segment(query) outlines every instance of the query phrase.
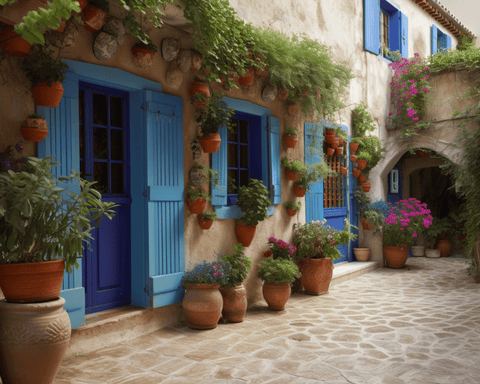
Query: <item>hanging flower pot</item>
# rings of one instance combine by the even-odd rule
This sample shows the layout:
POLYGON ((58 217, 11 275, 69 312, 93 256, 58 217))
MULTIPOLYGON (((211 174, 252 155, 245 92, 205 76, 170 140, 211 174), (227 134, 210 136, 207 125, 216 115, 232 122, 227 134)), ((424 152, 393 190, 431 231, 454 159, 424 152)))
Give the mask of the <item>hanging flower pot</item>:
POLYGON ((387 266, 391 268, 403 268, 405 265, 409 255, 410 247, 406 246, 383 246, 383 253, 387 266))
POLYGON ((345 139, 343 137, 339 136, 337 136, 338 142, 339 140, 339 145, 342 146, 344 145, 345 141, 345 139))
POLYGON ((155 54, 155 50, 144 44, 138 44, 133 46, 131 50, 134 57, 134 63, 143 69, 148 69, 153 63, 153 58, 155 54))
POLYGON ((283 137, 284 143, 286 148, 295 148, 296 145, 298 141, 298 137, 297 136, 285 135, 283 137))
POLYGON ((339 147, 339 142, 337 138, 335 138, 330 145, 331 148, 336 149, 339 147))
POLYGON ((360 176, 361 172, 359 169, 353 169, 352 172, 354 177, 356 177, 356 178, 360 176))
POLYGON ((213 133, 215 134, 206 135, 202 136, 200 140, 200 144, 204 153, 217 153, 219 149, 221 142, 221 138, 219 134, 217 133, 213 133))
MULTIPOLYGON (((258 67, 255 67, 255 76, 259 77, 264 78, 268 77, 268 65, 266 65, 262 68, 258 67)), ((255 62, 258 64, 261 62, 265 61, 264 60, 263 56, 260 54, 258 54, 257 53, 255 62)))
POLYGON ((296 172, 292 172, 291 170, 287 168, 286 171, 287 179, 293 181, 298 181, 300 178, 302 172, 300 171, 296 172))
POLYGON ((262 291, 264 298, 268 305, 268 308, 274 310, 279 311, 284 309, 286 303, 291 295, 291 287, 290 282, 279 283, 269 282, 264 282, 263 286, 262 291))
POLYGON ((327 156, 332 156, 334 155, 336 150, 333 148, 329 147, 328 149, 327 147, 327 156))
POLYGON ((359 182, 363 183, 364 182, 365 182, 367 178, 366 179, 366 175, 363 175, 363 174, 359 176, 359 182))
POLYGON ((350 150, 352 154, 356 153, 356 151, 357 151, 359 147, 359 143, 351 142, 349 144, 350 150))
POLYGON ((343 154, 343 149, 345 149, 341 146, 338 147, 334 150, 337 152, 335 153, 339 155, 343 154))
POLYGON ((300 110, 300 106, 297 104, 289 104, 287 108, 288 114, 291 116, 295 116, 299 114, 300 110))
POLYGON ((366 182, 361 183, 362 188, 364 192, 369 192, 371 188, 371 186, 370 182, 366 181, 366 182))
POLYGON ((256 230, 256 226, 252 225, 248 225, 248 226, 244 223, 240 221, 236 221, 236 233, 238 241, 245 247, 246 247, 250 246, 251 242, 252 242, 255 235, 256 230))
POLYGON ((425 152, 419 150, 415 152, 417 153, 416 154, 420 157, 424 157, 426 156, 425 152))
POLYGON ((305 293, 311 295, 320 295, 328 293, 329 287, 333 274, 333 262, 331 258, 310 259, 306 258, 301 258, 299 267, 301 274, 301 280, 304 286, 305 293))
POLYGON ((375 225, 369 223, 366 218, 362 218, 361 220, 362 226, 364 230, 373 230, 375 229, 375 225))
POLYGON ((300 186, 296 184, 295 183, 293 187, 294 191, 294 192, 297 197, 301 197, 305 196, 306 192, 306 189, 305 189, 300 186))
POLYGON ((220 292, 223 298, 223 302, 222 317, 232 323, 243 322, 246 312, 247 308, 247 301, 246 290, 243 284, 241 284, 234 287, 222 286, 220 288, 220 292))
POLYGON ((192 201, 190 200, 188 201, 188 205, 189 209, 192 214, 201 214, 205 212, 207 206, 207 202, 208 202, 205 198, 200 196, 196 200, 192 201))
POLYGON ((295 216, 297 213, 299 209, 300 208, 295 209, 295 210, 291 208, 286 208, 287 212, 289 216, 295 216))
POLYGON ((187 321, 187 326, 194 329, 200 329, 200 330, 216 328, 218 322, 221 316, 223 305, 223 301, 221 293, 219 291, 220 284, 192 284, 187 286, 182 303, 184 315, 187 321))
POLYGON ((346 167, 340 166, 340 173, 344 175, 346 175, 348 172, 348 168, 346 167))
POLYGON ((28 41, 24 39, 14 31, 14 27, 10 25, 3 24, 0 29, 0 47, 7 55, 19 57, 27 55, 30 51, 31 45, 28 41))
POLYGON ((199 82, 192 82, 190 87, 189 89, 189 93, 192 98, 194 98, 194 102, 193 103, 194 107, 201 109, 205 109, 206 108, 206 104, 208 100, 210 97, 210 91, 208 87, 205 83, 199 82), (197 95, 203 95, 199 97, 197 95))
POLYGON ((325 128, 324 132, 325 136, 326 137, 330 136, 334 136, 334 137, 336 136, 336 132, 335 129, 325 128))
POLYGON ((50 86, 44 81, 39 81, 36 85, 31 88, 31 91, 35 100, 36 106, 49 107, 57 107, 61 101, 64 91, 62 83, 58 82, 53 82, 50 86))
POLYGON ((254 69, 252 68, 247 68, 244 75, 239 77, 238 81, 241 86, 248 86, 252 84, 253 84, 254 78, 254 69))
POLYGON ((21 124, 20 131, 23 137, 27 141, 40 142, 46 137, 48 133, 46 120, 39 118, 34 118, 30 117, 32 118, 28 118, 21 124))
POLYGON ((351 161, 355 163, 356 161, 357 163, 357 156, 353 154, 350 156, 351 161))
POLYGON ((287 90, 288 89, 282 88, 279 89, 278 94, 278 99, 283 101, 287 99, 289 94, 287 90))
POLYGON ((199 215, 198 220, 199 224, 202 229, 206 230, 210 229, 212 225, 214 220, 203 218, 200 216, 199 215))
POLYGON ((362 170, 365 169, 367 162, 367 160, 359 159, 357 161, 357 165, 358 169, 362 170))
POLYGON ((88 5, 86 9, 82 12, 82 19, 84 22, 84 28, 88 31, 94 33, 101 29, 103 25, 103 21, 107 13, 100 8, 96 7, 92 5, 88 5))
POLYGON ((336 139, 336 138, 335 134, 331 135, 327 135, 325 136, 325 140, 328 145, 332 145, 332 144, 336 139))

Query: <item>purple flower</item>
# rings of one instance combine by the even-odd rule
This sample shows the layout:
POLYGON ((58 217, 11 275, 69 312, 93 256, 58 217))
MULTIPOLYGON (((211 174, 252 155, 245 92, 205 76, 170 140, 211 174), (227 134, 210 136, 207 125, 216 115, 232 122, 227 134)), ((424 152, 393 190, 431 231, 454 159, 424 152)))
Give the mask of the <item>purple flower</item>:
POLYGON ((422 89, 422 91, 427 92, 428 92, 428 88, 426 87, 422 89))

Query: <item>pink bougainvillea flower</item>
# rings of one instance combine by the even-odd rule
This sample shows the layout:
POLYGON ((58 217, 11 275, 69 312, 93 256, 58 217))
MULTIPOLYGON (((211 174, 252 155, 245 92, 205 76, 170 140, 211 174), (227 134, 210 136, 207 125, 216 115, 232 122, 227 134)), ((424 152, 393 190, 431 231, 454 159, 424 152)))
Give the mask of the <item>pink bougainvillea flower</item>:
POLYGON ((429 70, 429 68, 427 67, 425 67, 424 70, 429 70))
POLYGON ((412 103, 410 102, 406 103, 409 105, 412 105, 412 103))
POLYGON ((414 118, 412 118, 412 120, 417 121, 420 119, 417 117, 414 118))
POLYGON ((399 114, 401 114, 401 111, 396 112, 399 114))
POLYGON ((414 53, 414 55, 415 57, 419 57, 420 56, 419 53, 414 53))
POLYGON ((411 83, 415 83, 415 80, 413 79, 410 80, 411 83))
POLYGON ((426 87, 422 89, 422 91, 427 92, 428 92, 428 88, 426 87))
POLYGON ((394 97, 394 93, 390 93, 392 94, 389 96, 394 97))
POLYGON ((389 115, 390 116, 394 114, 390 112, 389 115))
POLYGON ((398 106, 401 107, 402 107, 403 104, 402 103, 398 103, 398 106))
POLYGON ((429 79, 431 77, 428 75, 426 75, 426 78, 429 79))
MULTIPOLYGON (((405 229, 401 227, 398 229, 402 231, 405 229)), ((403 250, 403 249, 402 248, 402 250, 403 250)))
POLYGON ((391 202, 388 202, 387 205, 391 205, 391 202))
POLYGON ((406 87, 407 84, 406 83, 402 83, 402 87, 406 87))
MULTIPOLYGON (((406 96, 405 99, 407 100, 411 97, 408 96, 406 96)), ((410 102, 409 104, 411 104, 410 102)))

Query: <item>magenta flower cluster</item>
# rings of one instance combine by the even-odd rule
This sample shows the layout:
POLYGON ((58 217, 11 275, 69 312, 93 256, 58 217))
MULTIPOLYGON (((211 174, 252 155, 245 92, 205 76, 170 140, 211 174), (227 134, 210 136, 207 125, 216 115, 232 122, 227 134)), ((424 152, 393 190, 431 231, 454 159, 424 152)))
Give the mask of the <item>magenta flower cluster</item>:
POLYGON ((286 242, 280 239, 277 239, 273 237, 271 237, 267 240, 269 240, 269 244, 270 250, 274 258, 280 258, 284 259, 289 258, 296 252, 297 248, 293 245, 286 242))
MULTIPOLYGON (((431 76, 428 74, 429 68, 422 65, 422 60, 416 52, 415 57, 411 59, 402 58, 401 62, 395 62, 389 64, 395 72, 391 83, 392 91, 390 95, 392 99, 391 104, 397 108, 395 119, 402 120, 403 124, 408 121, 418 121, 422 118, 418 115, 423 115, 424 103, 424 95, 430 90, 428 80, 431 76)), ((392 116, 394 113, 390 111, 389 116, 392 116)))

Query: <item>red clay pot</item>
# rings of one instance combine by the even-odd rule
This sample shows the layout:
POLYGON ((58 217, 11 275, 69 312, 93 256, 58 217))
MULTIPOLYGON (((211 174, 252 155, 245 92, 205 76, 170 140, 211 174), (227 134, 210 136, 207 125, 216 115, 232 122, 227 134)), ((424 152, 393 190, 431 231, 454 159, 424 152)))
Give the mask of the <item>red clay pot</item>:
POLYGON ((342 137, 338 136, 337 138, 339 142, 339 146, 343 146, 345 142, 345 139, 342 137))
POLYGON ((219 290, 220 284, 196 284, 196 285, 188 285, 182 302, 184 316, 187 321, 187 326, 194 329, 200 329, 200 330, 216 328, 218 322, 221 316, 223 305, 223 299, 219 290))
POLYGON ((299 114, 300 110, 300 106, 297 104, 289 104, 287 108, 288 114, 291 116, 295 116, 299 114))
POLYGON ((367 162, 367 160, 363 160, 359 159, 357 161, 357 165, 358 169, 362 170, 365 169, 367 162))
POLYGON ((366 219, 367 218, 362 218, 361 220, 362 226, 364 230, 374 230, 375 228, 375 226, 369 223, 366 219))
POLYGON ((339 147, 339 143, 338 138, 335 138, 330 145, 331 148, 337 149, 339 147))
POLYGON ((293 172, 289 169, 286 169, 286 171, 287 179, 293 181, 298 181, 300 178, 302 172, 293 172))
POLYGON ((333 262, 331 258, 314 259, 302 258, 299 266, 301 274, 301 280, 304 286, 305 292, 306 294, 315 295, 319 295, 328 293, 329 287, 333 274, 333 262))
POLYGON ((361 172, 359 169, 353 169, 352 172, 354 177, 356 177, 356 178, 360 176, 361 172))
POLYGON ((343 154, 343 147, 340 146, 335 149, 337 155, 338 154, 343 154))
POLYGON ((370 182, 366 181, 366 182, 361 183, 362 188, 364 192, 369 192, 370 188, 371 190, 371 186, 370 182))
POLYGON ((365 182, 367 179, 365 175, 360 175, 358 179, 360 180, 358 181, 362 183, 365 182))
POLYGON ((284 135, 283 137, 284 143, 286 148, 295 148, 296 145, 298 141, 298 137, 296 136, 284 135))
POLYGON ((450 256, 453 245, 450 240, 446 239, 440 239, 436 241, 435 245, 435 249, 440 250, 441 254, 441 257, 446 257, 450 256))
POLYGON ((293 216, 295 216, 297 213, 298 209, 294 210, 290 208, 286 208, 288 215, 293 216))
POLYGON ((351 153, 353 154, 357 151, 359 147, 359 143, 351 142, 350 141, 349 145, 351 153))
POLYGON ((48 135, 48 131, 35 128, 25 127, 20 127, 20 131, 22 135, 23 138, 27 141, 36 142, 40 142, 48 135))
POLYGON ((268 305, 268 308, 274 310, 279 311, 284 309, 286 303, 290 297, 291 293, 291 289, 290 282, 278 283, 268 282, 264 282, 262 290, 264 298, 268 305))
POLYGON ((417 151, 416 154, 420 157, 424 157, 426 156, 425 152, 421 151, 417 151))
POLYGON ((410 252, 410 247, 406 246, 383 246, 383 254, 386 261, 387 267, 394 268, 403 268, 408 258, 409 250, 410 252))
POLYGON ((201 228, 206 230, 210 229, 213 223, 213 220, 209 219, 206 219, 199 216, 198 219, 199 224, 201 228))
POLYGON ((195 100, 193 103, 194 107, 201 109, 205 109, 206 105, 207 102, 210 97, 210 91, 208 87, 205 83, 199 82, 192 82, 189 91, 190 96, 193 97, 197 94, 204 95, 206 99, 202 100, 195 100))
POLYGON ((58 82, 53 82, 50 86, 44 81, 39 81, 36 85, 31 88, 31 91, 35 100, 36 106, 49 107, 57 107, 61 101, 64 91, 62 83, 58 82))
POLYGON ((348 168, 346 167, 340 166, 340 173, 344 175, 346 175, 348 172, 348 168))
POLYGON ((147 48, 141 45, 136 45, 131 48, 131 51, 134 57, 134 62, 143 69, 146 69, 150 67, 153 63, 153 56, 154 58, 156 52, 152 49, 147 48))
POLYGON ((294 192, 297 197, 301 197, 305 196, 306 192, 307 191, 298 185, 294 184, 293 188, 294 190, 294 192))
POLYGON ((283 101, 287 99, 289 94, 287 90, 284 88, 280 88, 278 92, 277 96, 279 100, 283 100, 283 101))
POLYGON ((223 298, 223 307, 222 314, 223 318, 227 320, 232 323, 243 322, 246 312, 247 308, 247 301, 246 290, 243 284, 234 287, 230 287, 224 286, 220 287, 220 292, 223 298))
POLYGON ((28 263, 6 264, 0 264, 0 287, 5 297, 8 302, 42 302, 58 298, 60 296, 65 266, 65 260, 60 260, 28 263))
POLYGON ((255 72, 253 68, 249 68, 247 69, 246 70, 245 75, 239 77, 239 84, 243 86, 248 86, 252 84, 253 84, 255 72))
POLYGON ((190 210, 192 214, 201 214, 205 212, 207 206, 207 202, 208 202, 205 198, 200 196, 196 200, 192 201, 190 200, 188 205, 190 210))
POLYGON ((92 5, 88 5, 82 14, 82 19, 84 22, 84 28, 88 31, 94 33, 101 29, 103 25, 103 21, 106 14, 103 10, 92 5))
POLYGON ((350 156, 350 160, 355 163, 356 161, 357 163, 357 156, 353 154, 350 156))
POLYGON ((219 133, 215 133, 210 135, 204 136, 201 137, 200 142, 203 152, 208 153, 215 153, 218 151, 221 144, 221 139, 219 133))
POLYGON ((14 26, 3 24, 0 30, 0 47, 7 55, 19 57, 24 56, 28 54, 31 48, 31 44, 20 36, 14 31, 14 26))
POLYGON ((330 136, 336 136, 336 131, 333 129, 325 129, 324 131, 325 137, 330 136))
MULTIPOLYGON (((327 135, 325 136, 325 140, 328 145, 331 145, 336 139, 336 138, 335 134, 331 135, 327 135)), ((328 132, 327 130, 326 132, 328 132)))
POLYGON ((237 221, 236 228, 236 233, 238 241, 245 247, 246 247, 250 246, 251 242, 252 242, 255 235, 256 227, 257 226, 251 225, 248 226, 244 223, 240 221, 237 221))
POLYGON ((369 248, 353 248, 353 250, 356 260, 360 262, 365 262, 369 260, 371 249, 369 248))
POLYGON ((334 155, 336 150, 333 148, 327 148, 327 156, 332 156, 334 155))

